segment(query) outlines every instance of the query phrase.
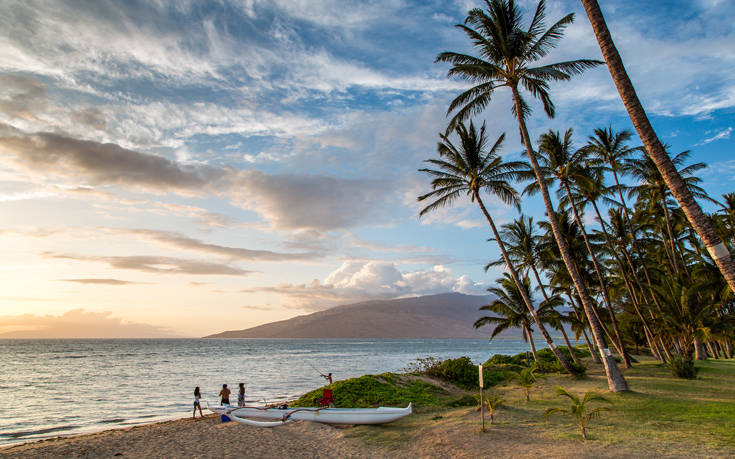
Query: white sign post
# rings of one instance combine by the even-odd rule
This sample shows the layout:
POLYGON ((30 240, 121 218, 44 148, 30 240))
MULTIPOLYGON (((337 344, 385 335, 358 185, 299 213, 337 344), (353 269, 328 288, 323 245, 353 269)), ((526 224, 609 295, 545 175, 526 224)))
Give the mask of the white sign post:
POLYGON ((481 413, 482 431, 485 432, 484 411, 484 405, 483 388, 484 384, 483 373, 483 368, 482 364, 478 364, 479 375, 480 397, 480 409, 481 413))

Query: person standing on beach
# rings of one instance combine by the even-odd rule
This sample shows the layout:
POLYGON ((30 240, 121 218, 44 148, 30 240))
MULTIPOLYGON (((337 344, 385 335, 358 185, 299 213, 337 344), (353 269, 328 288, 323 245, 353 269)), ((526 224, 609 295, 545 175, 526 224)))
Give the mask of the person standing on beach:
POLYGON ((245 406, 245 388, 244 383, 239 383, 238 405, 239 407, 245 406))
POLYGON ((200 413, 200 417, 204 417, 201 408, 201 403, 200 401, 201 397, 200 388, 197 386, 194 391, 194 405, 193 418, 195 418, 197 408, 198 408, 200 413))
POLYGON ((230 403, 229 398, 231 391, 228 389, 227 384, 223 384, 223 387, 219 394, 221 398, 221 405, 229 405, 230 403))

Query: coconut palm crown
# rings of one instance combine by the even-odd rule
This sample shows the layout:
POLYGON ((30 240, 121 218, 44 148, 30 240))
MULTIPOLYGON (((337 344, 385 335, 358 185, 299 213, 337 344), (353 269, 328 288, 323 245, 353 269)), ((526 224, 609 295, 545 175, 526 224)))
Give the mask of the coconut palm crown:
POLYGON ((441 158, 425 160, 436 169, 419 169, 435 178, 431 181, 432 191, 419 197, 418 201, 434 200, 420 211, 420 216, 449 204, 464 195, 469 196, 473 202, 478 199, 482 191, 487 191, 496 196, 509 205, 519 206, 519 195, 510 183, 518 176, 519 171, 527 168, 524 162, 518 161, 504 162, 498 153, 502 145, 505 135, 500 135, 491 148, 487 150, 488 140, 484 122, 478 132, 472 121, 468 127, 462 123, 456 126, 455 130, 460 143, 456 146, 447 134, 439 134, 442 141, 438 143, 437 150, 441 158))
MULTIPOLYGON (((447 131, 451 130, 460 122, 475 114, 480 113, 488 105, 496 88, 506 86, 515 90, 520 86, 542 102, 544 110, 549 117, 554 117, 555 107, 549 95, 549 82, 570 80, 572 76, 603 63, 597 60, 581 59, 534 66, 537 62, 545 57, 556 45, 566 27, 574 21, 574 14, 568 14, 547 29, 545 27, 545 0, 539 2, 528 28, 521 27, 522 11, 513 0, 485 0, 486 10, 476 8, 469 12, 464 24, 456 26, 464 31, 473 43, 477 56, 453 52, 444 52, 437 55, 436 62, 447 62, 453 65, 447 75, 476 84, 455 98, 449 106, 448 114, 459 109, 450 122, 447 131)), ((524 119, 531 111, 525 100, 521 99, 521 115, 524 119)))

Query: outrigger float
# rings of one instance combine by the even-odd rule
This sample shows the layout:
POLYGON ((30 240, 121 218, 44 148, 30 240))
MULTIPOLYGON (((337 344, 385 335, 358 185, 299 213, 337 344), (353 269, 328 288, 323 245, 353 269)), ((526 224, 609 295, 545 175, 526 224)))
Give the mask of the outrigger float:
POLYGON ((255 407, 251 406, 235 407, 228 405, 207 405, 210 411, 227 416, 231 419, 241 424, 259 427, 277 427, 296 420, 317 422, 329 424, 344 424, 355 425, 388 423, 402 418, 412 414, 412 403, 405 408, 391 407, 365 408, 298 407, 290 408, 255 407))

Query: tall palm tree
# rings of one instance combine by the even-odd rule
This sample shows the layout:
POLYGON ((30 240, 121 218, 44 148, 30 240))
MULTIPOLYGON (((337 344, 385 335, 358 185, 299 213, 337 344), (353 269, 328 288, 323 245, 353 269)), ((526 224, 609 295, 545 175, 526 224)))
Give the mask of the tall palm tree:
POLYGON ((522 162, 504 162, 498 153, 504 139, 504 134, 500 136, 489 150, 485 152, 487 145, 486 128, 484 122, 478 133, 471 121, 468 129, 462 122, 454 128, 460 143, 456 147, 447 134, 439 134, 442 141, 438 143, 438 152, 441 159, 431 159, 426 161, 437 169, 419 169, 435 178, 431 181, 432 191, 417 198, 420 201, 429 200, 433 201, 420 211, 420 216, 447 205, 464 195, 470 197, 472 201, 477 203, 490 226, 511 276, 522 296, 528 310, 552 351, 565 369, 573 375, 576 371, 556 347, 537 314, 530 298, 526 295, 516 270, 508 255, 504 244, 492 219, 481 198, 481 192, 488 192, 498 197, 507 204, 512 204, 520 208, 518 194, 510 183, 528 166, 522 162))
MULTIPOLYGON (((495 90, 500 87, 509 87, 513 100, 513 112, 519 123, 521 137, 538 182, 544 180, 531 143, 525 121, 532 110, 520 93, 522 87, 541 102, 547 115, 553 117, 555 109, 549 93, 549 81, 566 81, 585 70, 600 65, 600 61, 584 59, 532 66, 548 55, 561 37, 566 26, 573 22, 574 14, 569 14, 547 29, 544 24, 545 14, 545 0, 539 2, 528 28, 522 28, 522 13, 513 0, 485 0, 487 11, 478 8, 470 11, 464 24, 458 25, 470 38, 481 57, 461 53, 445 52, 438 54, 436 61, 453 64, 448 74, 475 83, 473 87, 462 93, 450 103, 448 113, 458 110, 449 124, 449 128, 474 114, 481 112, 490 102, 495 90)), ((541 183, 541 194, 563 259, 579 293, 596 341, 604 351, 603 361, 610 391, 628 391, 628 384, 604 344, 603 332, 594 314, 592 300, 579 274, 572 263, 568 248, 562 239, 547 186, 541 183)))
MULTIPOLYGON (((631 363, 618 328, 616 317, 610 299, 604 275, 592 246, 573 195, 572 187, 584 173, 584 165, 586 161, 587 150, 583 148, 575 151, 572 150, 572 129, 568 129, 562 137, 558 131, 550 131, 541 135, 539 142, 539 157, 542 173, 545 181, 550 181, 555 179, 559 181, 559 194, 564 196, 571 207, 575 220, 581 231, 583 239, 593 265, 602 294, 603 299, 608 310, 614 334, 613 344, 620 354, 627 368, 631 368, 631 363)), ((540 187, 538 182, 530 184, 526 189, 527 192, 536 192, 540 187)))
POLYGON ((717 233, 711 220, 701 209, 683 177, 679 174, 673 162, 655 133, 641 104, 612 38, 597 0, 581 0, 591 24, 606 63, 631 120, 645 147, 647 153, 656 166, 668 187, 712 256, 731 289, 735 292, 735 260, 717 233))
MULTIPOLYGON (((474 323, 475 328, 491 324, 495 325, 490 337, 490 341, 503 331, 513 328, 521 328, 523 340, 528 342, 535 361, 539 361, 532 334, 531 321, 524 299, 524 295, 519 290, 511 276, 504 272, 503 277, 495 281, 499 286, 486 289, 497 297, 492 303, 480 307, 480 311, 492 311, 497 316, 483 316, 474 323)), ((522 280, 525 296, 532 297, 529 278, 526 274, 522 280)))
MULTIPOLYGON (((640 182, 631 189, 631 195, 637 196, 640 203, 647 203, 653 207, 660 206, 663 210, 666 232, 669 238, 664 238, 665 246, 668 241, 667 249, 670 250, 670 254, 674 271, 678 274, 681 255, 678 251, 672 226, 671 217, 668 204, 670 192, 663 177, 653 161, 649 156, 644 155, 639 158, 631 158, 626 162, 625 170, 640 182)), ((703 163, 696 163, 683 167, 684 162, 688 159, 691 151, 684 151, 670 159, 675 168, 682 167, 676 172, 684 181, 687 188, 692 195, 698 198, 711 200, 705 191, 696 184, 702 181, 693 174, 707 166, 703 163)))

